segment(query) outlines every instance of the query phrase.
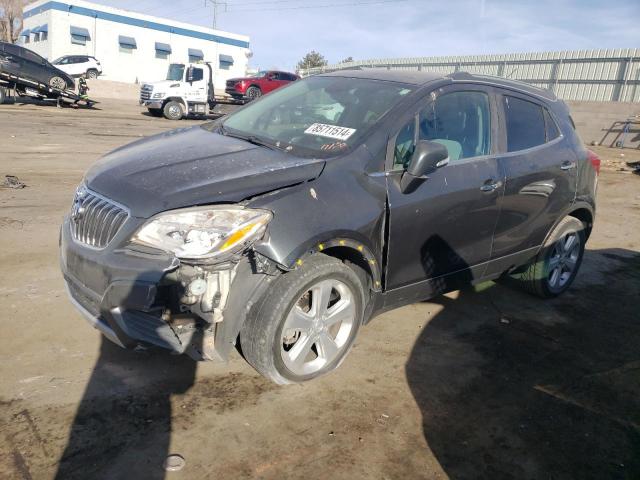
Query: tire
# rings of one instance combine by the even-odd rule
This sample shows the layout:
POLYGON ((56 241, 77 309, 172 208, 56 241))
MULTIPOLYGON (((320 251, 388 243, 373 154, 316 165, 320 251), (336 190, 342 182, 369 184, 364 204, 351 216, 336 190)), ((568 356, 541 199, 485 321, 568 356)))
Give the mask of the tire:
POLYGON ((169 101, 164 105, 163 110, 164 117, 170 120, 180 120, 184 117, 184 112, 182 104, 176 101, 169 101))
POLYGON ((54 76, 49 79, 49 86, 58 90, 66 90, 67 88, 67 84, 65 80, 61 77, 59 76, 54 76))
POLYGON ((314 254, 295 270, 281 275, 249 313, 240 333, 240 343, 243 356, 258 372, 278 384, 298 383, 307 381, 330 372, 339 366, 350 350, 362 321, 365 301, 363 284, 356 272, 337 259, 321 254, 314 254), (322 307, 324 299, 329 299, 326 304, 330 308, 322 307), (319 304, 313 299, 317 296, 319 304))
POLYGON ((7 91, 4 87, 0 87, 0 105, 1 105, 7 102, 8 95, 7 91))
POLYGON ((514 277, 519 285, 525 290, 532 294, 542 298, 553 298, 563 293, 570 287, 576 276, 582 261, 586 242, 585 227, 581 221, 574 217, 567 216, 554 228, 538 254, 524 272, 514 277), (570 244, 568 239, 573 239, 570 244))
POLYGON ((95 69, 88 69, 86 73, 86 77, 89 79, 94 79, 98 78, 99 74, 97 70, 95 69))
POLYGON ((255 100, 256 99, 262 96, 262 92, 259 87, 255 86, 252 86, 247 89, 246 96, 249 101, 255 100))
POLYGON ((155 117, 162 117, 163 115, 163 111, 162 109, 154 108, 148 108, 149 114, 155 117))

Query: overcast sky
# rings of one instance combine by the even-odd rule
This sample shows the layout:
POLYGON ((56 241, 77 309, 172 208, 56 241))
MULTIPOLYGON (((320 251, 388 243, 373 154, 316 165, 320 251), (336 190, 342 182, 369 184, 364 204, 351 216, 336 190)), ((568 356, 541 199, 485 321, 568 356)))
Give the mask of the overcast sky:
MULTIPOLYGON (((309 50, 315 49, 324 55, 331 64, 349 56, 359 59, 395 57, 483 54, 560 50, 640 47, 640 1, 548 0, 526 1, 514 0, 227 0, 227 12, 219 6, 218 29, 250 36, 253 55, 251 67, 294 69, 296 64, 309 50), (331 7, 294 9, 299 7, 329 5, 331 7)), ((165 0, 92 0, 99 3, 211 27, 213 17, 211 5, 204 7, 205 0, 177 0, 170 3, 165 0)))

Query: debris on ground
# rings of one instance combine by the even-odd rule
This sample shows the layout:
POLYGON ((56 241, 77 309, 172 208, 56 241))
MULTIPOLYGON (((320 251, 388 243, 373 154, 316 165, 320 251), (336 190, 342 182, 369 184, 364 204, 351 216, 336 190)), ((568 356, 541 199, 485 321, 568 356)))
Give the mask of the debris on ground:
POLYGON ((17 189, 21 189, 26 187, 27 185, 19 180, 17 176, 11 175, 5 175, 5 180, 2 185, 4 187, 17 189))
POLYGON ((183 456, 179 454, 172 454, 167 456, 163 464, 164 469, 167 471, 179 471, 185 466, 186 462, 183 456))

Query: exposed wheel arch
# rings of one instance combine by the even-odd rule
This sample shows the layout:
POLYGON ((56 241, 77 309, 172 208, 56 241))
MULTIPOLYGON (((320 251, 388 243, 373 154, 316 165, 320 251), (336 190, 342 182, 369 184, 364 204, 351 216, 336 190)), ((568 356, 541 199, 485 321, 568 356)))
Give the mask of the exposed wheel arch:
POLYGON ((568 215, 578 219, 585 225, 585 236, 587 240, 591 233, 593 225, 593 214, 589 209, 585 208, 579 208, 572 211, 568 215))

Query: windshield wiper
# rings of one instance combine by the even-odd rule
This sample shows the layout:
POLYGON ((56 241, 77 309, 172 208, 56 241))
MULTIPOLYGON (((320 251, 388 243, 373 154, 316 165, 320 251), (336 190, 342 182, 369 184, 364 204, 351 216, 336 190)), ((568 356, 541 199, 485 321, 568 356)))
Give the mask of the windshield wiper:
POLYGON ((222 135, 231 137, 243 140, 254 145, 261 146, 274 150, 284 151, 286 149, 280 148, 273 144, 265 141, 256 136, 252 135, 243 135, 231 132, 225 128, 223 124, 219 125, 219 130, 222 135))

